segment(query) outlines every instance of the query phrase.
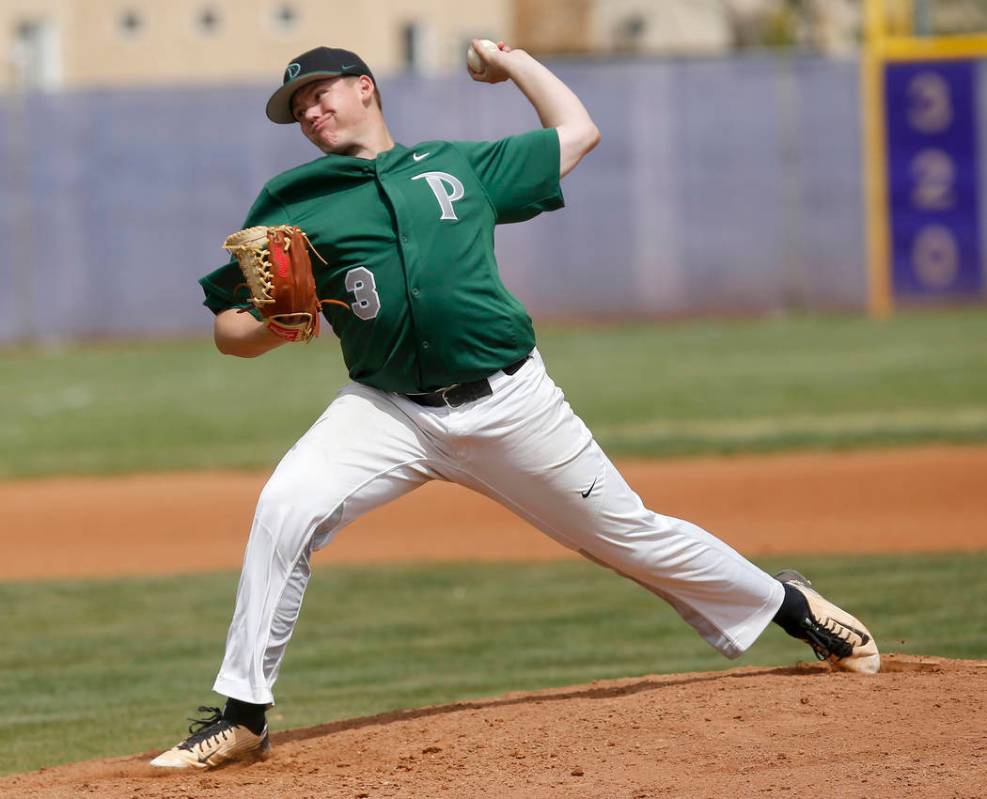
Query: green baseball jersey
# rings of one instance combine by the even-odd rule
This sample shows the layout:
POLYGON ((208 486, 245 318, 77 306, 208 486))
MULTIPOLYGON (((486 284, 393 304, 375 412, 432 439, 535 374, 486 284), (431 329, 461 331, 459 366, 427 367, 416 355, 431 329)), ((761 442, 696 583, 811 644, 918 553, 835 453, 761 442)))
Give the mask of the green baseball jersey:
MULTIPOLYGON (((250 211, 243 226, 290 224, 300 226, 326 264, 312 257, 319 298, 341 300, 350 307, 324 304, 324 313, 339 339, 351 379, 391 392, 416 393, 481 378, 525 356, 534 346, 533 326, 522 304, 501 284, 494 252, 494 225, 527 220, 544 211, 562 208, 559 141, 556 130, 550 127, 492 142, 427 141, 411 149, 398 145, 370 160, 329 154, 269 180, 250 211)), ((231 308, 250 308, 240 269, 233 260, 201 280, 206 296, 205 304, 216 313, 231 308)))

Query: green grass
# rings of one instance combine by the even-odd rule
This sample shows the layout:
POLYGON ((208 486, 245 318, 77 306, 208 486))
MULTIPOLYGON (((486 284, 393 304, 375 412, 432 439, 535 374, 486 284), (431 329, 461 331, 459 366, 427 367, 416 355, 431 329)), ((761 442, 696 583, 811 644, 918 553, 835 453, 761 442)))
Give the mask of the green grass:
MULTIPOLYGON (((533 565, 481 564, 317 568, 278 685, 278 704, 271 721, 279 729, 459 699, 642 674, 726 668, 736 664, 717 655, 663 603, 631 583, 583 561, 533 565)), ((237 575, 227 573, 184 577, 0 585, 0 697, 0 774, 91 757, 121 755, 173 744, 196 705, 215 699, 209 689, 221 656, 237 575)), ((970 658, 987 657, 987 580, 987 553, 972 554, 799 559, 798 565, 827 593, 868 621, 884 650, 970 658)), ((808 650, 772 626, 739 664, 779 665, 810 657, 808 650)), ((766 558, 761 565, 770 570, 792 564, 766 558)))
MULTIPOLYGON (((788 316, 739 321, 637 324, 615 327, 541 327, 538 342, 553 375, 609 453, 653 456, 767 450, 804 447, 837 448, 924 442, 987 442, 987 310, 977 309, 902 314, 884 323, 854 316, 788 316)), ((0 477, 172 469, 270 466, 314 420, 346 379, 336 341, 329 334, 307 346, 288 346, 254 361, 220 356, 207 341, 111 344, 8 351, 0 354, 0 477)))

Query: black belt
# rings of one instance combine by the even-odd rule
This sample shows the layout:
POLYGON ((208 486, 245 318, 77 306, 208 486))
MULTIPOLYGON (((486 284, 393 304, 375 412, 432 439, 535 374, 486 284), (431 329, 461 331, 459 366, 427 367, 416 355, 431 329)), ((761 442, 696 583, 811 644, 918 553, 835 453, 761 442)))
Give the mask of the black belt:
MULTIPOLYGON (((410 400, 420 405, 428 407, 442 407, 447 406, 453 408, 489 396, 493 393, 488 380, 484 379, 453 385, 436 391, 425 393, 403 395, 410 400)), ((503 372, 508 375, 513 375, 525 364, 529 356, 525 357, 503 368, 503 372)))

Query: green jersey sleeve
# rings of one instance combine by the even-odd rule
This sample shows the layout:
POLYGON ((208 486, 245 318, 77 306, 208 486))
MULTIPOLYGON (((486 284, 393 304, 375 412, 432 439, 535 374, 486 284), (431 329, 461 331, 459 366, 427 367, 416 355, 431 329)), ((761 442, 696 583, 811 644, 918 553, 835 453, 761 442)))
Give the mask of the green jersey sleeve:
POLYGON ((521 222, 532 218, 543 212, 561 208, 564 204, 560 183, 560 146, 556 128, 544 128, 490 142, 464 141, 451 143, 466 157, 485 190, 494 208, 498 224, 521 222))
MULTIPOLYGON (((216 314, 232 308, 247 309, 259 318, 258 314, 249 301, 250 294, 238 264, 234 259, 230 259, 227 263, 199 280, 205 294, 204 304, 216 314)), ((290 223, 289 214, 283 204, 265 187, 252 206, 242 227, 246 228, 261 225, 272 226, 290 223)))

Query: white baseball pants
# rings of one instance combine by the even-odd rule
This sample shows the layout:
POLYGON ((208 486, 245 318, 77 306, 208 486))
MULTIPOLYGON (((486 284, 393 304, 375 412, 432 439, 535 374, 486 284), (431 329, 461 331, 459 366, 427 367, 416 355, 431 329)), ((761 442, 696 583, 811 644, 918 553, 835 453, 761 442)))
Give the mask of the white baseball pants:
POLYGON ((213 690, 225 696, 257 704, 273 703, 272 689, 298 616, 310 573, 310 557, 357 517, 434 479, 451 480, 493 498, 560 543, 628 577, 666 600, 703 638, 727 657, 737 657, 755 641, 780 607, 784 593, 781 584, 697 525, 648 510, 609 460, 548 375, 537 351, 513 377, 499 372, 490 378, 493 395, 457 408, 424 408, 405 398, 354 383, 344 387, 323 414, 284 457, 261 493, 247 546, 225 656, 213 690))

